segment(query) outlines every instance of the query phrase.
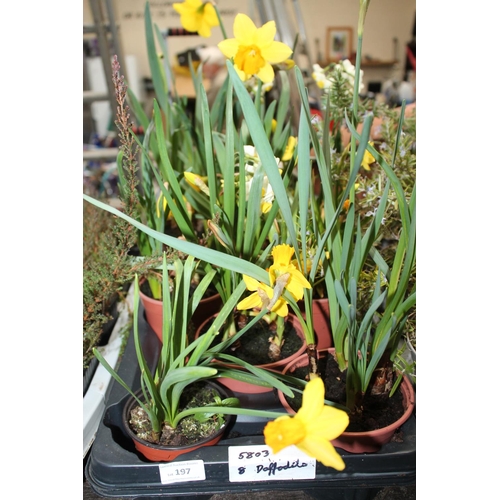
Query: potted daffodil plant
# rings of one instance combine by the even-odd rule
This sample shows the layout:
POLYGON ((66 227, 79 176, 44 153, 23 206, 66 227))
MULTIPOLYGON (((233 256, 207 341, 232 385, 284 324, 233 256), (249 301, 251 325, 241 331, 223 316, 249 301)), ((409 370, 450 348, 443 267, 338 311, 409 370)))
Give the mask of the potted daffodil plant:
MULTIPOLYGON (((166 219, 174 222, 183 238, 256 262, 263 262, 270 248, 278 205, 272 205, 273 193, 254 147, 245 143, 250 140, 248 129, 238 116, 239 102, 233 100, 232 84, 229 78, 219 93, 215 104, 209 113, 200 76, 191 68, 197 94, 194 121, 186 121, 182 112, 183 101, 167 91, 164 84, 173 74, 169 64, 161 64, 154 48, 154 28, 162 53, 167 54, 166 44, 157 26, 153 28, 148 4, 146 4, 145 17, 149 60, 157 99, 153 103, 153 117, 149 123, 133 94, 129 92, 133 113, 140 117, 144 129, 148 131, 140 147, 144 194, 140 199, 145 213, 150 215, 139 218, 163 233, 166 219), (241 123, 240 133, 225 123, 241 123), (155 182, 158 194, 151 194, 155 182), (168 105, 171 99, 174 106, 168 105)), ((281 171, 291 155, 289 144, 290 124, 285 121, 291 95, 287 84, 277 101, 266 110, 259 97, 263 80, 250 73, 245 83, 257 79, 256 101, 274 150, 283 152, 283 160, 275 156, 275 160, 281 171)), ((219 266, 213 284, 224 303, 241 280, 241 276, 219 266)), ((271 40, 266 41, 268 55, 273 61, 282 60, 291 54, 290 47, 271 40)), ((243 15, 234 20, 250 33, 259 31, 248 17, 243 15)), ((175 4, 181 15, 181 22, 189 17, 192 5, 175 4)), ((226 338, 233 336, 236 330, 235 322, 230 317, 224 328, 226 338)), ((197 7, 209 21, 212 5, 202 3, 197 7)), ((148 250, 158 245, 152 238, 142 235, 139 240, 145 242, 148 250)), ((268 84, 275 71, 266 63, 266 73, 261 75, 268 84)), ((279 334, 270 345, 279 351, 279 334)), ((278 332, 283 332, 283 322, 278 318, 278 332)), ((185 29, 194 27, 186 21, 185 29)), ((233 40, 226 39, 230 47, 233 40)), ((205 272, 211 267, 206 263, 205 272)), ((283 74, 283 83, 288 81, 283 74)))
MULTIPOLYGON (((389 142, 393 151, 388 155, 378 150, 370 139, 373 113, 359 114, 360 65, 363 31, 368 2, 361 2, 358 30, 358 50, 352 80, 343 76, 337 67, 329 77, 333 80, 325 99, 323 128, 318 132, 308 112, 307 95, 299 83, 299 90, 303 106, 302 111, 308 118, 302 122, 309 135, 307 140, 299 127, 298 146, 298 169, 300 173, 302 158, 307 166, 307 158, 300 155, 301 146, 308 148, 311 141, 320 180, 319 197, 315 198, 321 209, 315 211, 315 224, 308 225, 321 229, 315 233, 315 252, 309 278, 313 284, 317 269, 314 265, 321 260, 323 286, 328 300, 334 349, 329 353, 337 366, 337 373, 329 380, 340 380, 344 387, 325 391, 327 399, 343 405, 349 413, 351 429, 367 431, 372 427, 364 427, 371 419, 364 417, 371 406, 387 407, 396 395, 399 383, 403 382, 403 402, 395 417, 392 432, 386 439, 390 439, 396 428, 409 417, 414 404, 413 389, 408 378, 399 370, 398 353, 400 342, 405 337, 405 328, 416 307, 415 263, 416 259, 416 192, 414 182, 403 184, 395 172, 401 161, 402 130, 405 123, 405 107, 404 103, 389 142), (333 92, 339 89, 339 79, 351 85, 352 105, 345 109, 343 122, 349 136, 347 144, 340 144, 340 129, 333 127, 333 135, 326 123, 330 124, 332 100, 338 105, 333 92), (372 197, 371 213, 357 190, 361 184, 360 167, 369 171, 371 166, 379 169, 380 196, 372 197), (395 242, 392 254, 385 253, 384 226, 387 214, 391 215, 392 228, 395 242), (347 164, 347 173, 341 169, 347 164)), ((306 379, 314 376, 319 360, 310 355, 306 379)), ((361 451, 353 443, 354 437, 349 435, 349 440, 336 442, 345 449, 361 451)), ((383 441, 378 437, 369 442, 368 452, 379 449, 383 441)), ((301 231, 305 228, 304 219, 299 219, 301 231)), ((326 380, 325 367, 318 370, 326 380)))
MULTIPOLYGON (((387 158, 370 139, 373 113, 360 114, 359 91, 362 36, 369 1, 361 0, 358 30, 358 48, 350 102, 340 103, 334 119, 349 133, 348 146, 340 146, 339 128, 332 134, 326 125, 319 131, 310 113, 307 88, 299 68, 277 68, 291 57, 292 49, 274 39, 276 29, 273 21, 259 28, 244 14, 237 14, 234 23, 234 38, 227 38, 216 4, 192 0, 176 5, 184 28, 204 34, 218 20, 225 38, 218 46, 226 57, 227 79, 211 111, 201 81, 202 64, 196 71, 191 67, 197 95, 195 136, 204 138, 196 147, 201 159, 196 170, 177 172, 172 166, 180 159, 163 131, 170 126, 167 108, 155 101, 151 121, 142 115, 144 130, 155 140, 158 156, 150 165, 158 187, 176 224, 182 229, 182 238, 167 233, 159 226, 129 215, 86 194, 83 199, 129 223, 161 249, 187 256, 184 265, 193 270, 195 261, 205 270, 199 293, 213 279, 221 293, 222 307, 209 329, 189 344, 185 333, 169 332, 171 321, 191 308, 187 304, 181 312, 175 307, 166 284, 167 263, 163 259, 163 345, 156 374, 142 366, 142 395, 133 396, 150 419, 160 421, 171 412, 170 427, 175 427, 184 415, 212 416, 250 414, 255 410, 233 406, 233 400, 215 399, 208 409, 180 410, 178 399, 166 400, 170 392, 176 397, 193 378, 173 377, 169 370, 202 374, 200 378, 232 377, 271 387, 300 403, 288 414, 267 413, 273 420, 264 429, 265 441, 276 452, 293 443, 326 465, 342 470, 344 463, 332 445, 366 404, 365 395, 377 384, 389 395, 397 395, 397 382, 404 377, 393 368, 397 347, 417 299, 413 280, 415 265, 415 188, 408 195, 395 172, 397 155, 387 158), (304 376, 290 370, 280 375, 231 357, 238 369, 223 368, 217 361, 229 359, 224 350, 249 333, 250 327, 266 315, 274 319, 295 315, 303 330, 307 346, 304 376), (344 383, 344 398, 330 398, 314 328, 313 293, 319 275, 328 300, 334 359, 344 383), (376 162, 385 174, 382 192, 369 222, 360 216, 357 194, 361 169, 376 162), (293 136, 290 118, 278 104, 264 109, 260 100, 263 85, 274 81, 278 75, 283 88, 288 88, 291 78, 298 91, 299 120, 293 136), (396 199, 401 226, 394 255, 390 260, 383 256, 379 244, 386 208, 396 199), (235 310, 247 311, 249 322, 241 329, 223 330, 235 310), (191 237, 187 199, 202 221, 202 233, 191 237), (361 280, 368 268, 374 277, 368 298, 360 299, 361 280), (248 81, 257 80, 257 93, 249 90, 248 81), (337 153, 341 154, 346 171, 340 172, 337 153), (275 117, 279 123, 279 132, 272 134, 275 117)), ((404 114, 404 105, 394 141, 395 151, 400 140, 404 114)), ((324 124, 330 123, 330 102, 327 94, 324 124)), ((189 273, 178 267, 179 287, 189 273)), ((142 156, 150 158, 149 144, 141 143, 142 156)), ((140 350, 135 333, 138 362, 142 364, 140 350)), ((181 303, 190 304, 185 295, 181 303)), ((279 327, 276 345, 280 346, 279 327)), ((184 328, 182 321, 174 327, 184 328)))
MULTIPOLYGON (((194 295, 190 293, 191 278, 197 264, 193 255, 184 260, 174 257, 170 263, 164 253, 162 266, 164 319, 162 347, 154 371, 148 366, 140 342, 138 328, 139 300, 138 293, 138 277, 135 278, 133 341, 141 374, 141 390, 133 392, 96 348, 94 354, 116 381, 124 387, 131 396, 123 411, 123 427, 133 441, 136 448, 145 458, 154 461, 169 461, 184 453, 200 447, 215 444, 223 435, 228 425, 228 415, 245 415, 279 419, 266 430, 270 445, 277 452, 283 447, 280 435, 285 432, 291 418, 278 412, 241 408, 239 401, 214 381, 218 374, 217 364, 212 361, 213 353, 218 350, 213 344, 213 340, 226 316, 232 312, 239 293, 235 293, 224 306, 212 328, 192 342, 188 341, 187 321, 216 272, 205 275, 194 295), (175 270, 175 281, 173 288, 167 277, 169 268, 175 270)), ((293 439, 307 454, 312 451, 306 438, 318 433, 305 417, 308 413, 317 420, 328 421, 328 436, 319 435, 325 453, 321 457, 325 464, 341 470, 345 467, 342 459, 328 440, 329 435, 336 436, 347 426, 348 418, 345 412, 323 405, 322 386, 308 389, 314 402, 308 400, 294 422, 304 424, 305 436, 293 439)), ((270 373, 255 367, 247 367, 263 381, 292 395, 292 391, 270 373)), ((240 372, 223 369, 224 377, 240 377, 240 372)))

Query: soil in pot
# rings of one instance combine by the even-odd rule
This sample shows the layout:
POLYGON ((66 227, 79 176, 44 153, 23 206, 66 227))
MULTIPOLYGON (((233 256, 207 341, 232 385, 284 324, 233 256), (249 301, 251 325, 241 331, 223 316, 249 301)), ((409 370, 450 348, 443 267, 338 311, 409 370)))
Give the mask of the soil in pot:
MULTIPOLYGON (((366 395, 363 400, 362 412, 349 415, 349 424, 345 432, 365 432, 380 429, 396 422, 404 413, 402 393, 397 389, 393 396, 381 398, 377 396, 366 395)), ((318 367, 325 384, 325 399, 345 406, 346 396, 345 382, 346 380, 346 372, 341 372, 333 355, 329 353, 325 353, 326 355, 320 357, 318 361, 318 367)), ((293 410, 298 411, 302 404, 302 398, 300 392, 292 399, 284 396, 286 400, 293 410)), ((306 380, 308 373, 308 366, 303 367, 297 367, 293 372, 293 376, 306 380)))
MULTIPOLYGON (((276 329, 276 323, 268 324, 265 320, 260 320, 251 328, 246 332, 224 352, 236 357, 253 365, 264 365, 288 358, 298 352, 302 347, 304 342, 302 337, 298 335, 296 330, 290 321, 285 321, 283 341, 279 355, 276 359, 273 359, 270 349, 270 337, 274 336, 276 329)), ((246 315, 237 315, 236 322, 238 330, 244 327, 247 320, 246 315)), ((200 330, 200 334, 205 333, 211 325, 212 321, 208 321, 200 330)))
MULTIPOLYGON (((224 415, 214 415, 205 422, 199 422, 192 416, 185 417, 180 421, 178 426, 174 429, 164 423, 159 440, 154 437, 151 428, 151 424, 147 415, 141 407, 137 405, 130 412, 129 423, 131 428, 139 438, 158 445, 176 447, 194 444, 201 440, 211 436, 219 430, 226 420, 224 415)), ((180 406, 181 410, 196 407, 201 407, 214 402, 214 397, 220 397, 219 393, 202 382, 199 382, 188 385, 184 390, 181 397, 180 406)))

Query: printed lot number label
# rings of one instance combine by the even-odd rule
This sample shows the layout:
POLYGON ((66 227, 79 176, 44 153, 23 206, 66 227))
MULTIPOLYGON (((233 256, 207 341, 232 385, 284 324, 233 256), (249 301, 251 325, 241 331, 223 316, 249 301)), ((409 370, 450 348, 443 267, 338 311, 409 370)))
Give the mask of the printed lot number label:
POLYGON ((168 484, 180 482, 195 481, 206 480, 204 463, 203 460, 194 460, 189 461, 166 463, 159 464, 160 478, 162 484, 168 484))
POLYGON ((291 446, 281 451, 276 455, 272 453, 271 448, 265 445, 250 446, 230 446, 228 449, 228 456, 229 478, 230 482, 260 481, 279 480, 306 479, 314 479, 316 471, 316 460, 307 455, 294 446, 291 446))

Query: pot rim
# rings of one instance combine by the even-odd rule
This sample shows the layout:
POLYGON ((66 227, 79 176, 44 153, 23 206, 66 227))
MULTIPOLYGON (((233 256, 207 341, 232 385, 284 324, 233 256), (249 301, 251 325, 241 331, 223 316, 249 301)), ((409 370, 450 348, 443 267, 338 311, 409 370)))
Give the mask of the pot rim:
MULTIPOLYGON (((294 353, 286 358, 276 361, 268 363, 255 365, 260 368, 267 369, 279 369, 284 366, 286 366, 304 354, 307 348, 307 342, 299 320, 295 315, 290 314, 286 317, 286 321, 291 321, 297 334, 303 341, 302 346, 294 353)), ((215 313, 202 322, 195 334, 195 339, 198 338, 200 333, 205 325, 219 314, 215 313)), ((242 367, 235 364, 223 362, 215 359, 214 362, 220 363, 227 367, 238 369, 242 369, 242 367)), ((282 373, 281 369, 278 373, 282 373)))
MULTIPOLYGON (((147 302, 158 303, 163 304, 163 301, 160 299, 155 299, 151 297, 150 297, 143 292, 141 291, 140 286, 145 282, 145 278, 141 278, 139 282, 139 294, 142 299, 147 302)), ((206 297, 204 295, 200 301, 200 305, 202 302, 206 303, 210 303, 211 301, 215 301, 220 299, 220 295, 219 293, 215 293, 206 297)))
MULTIPOLYGON (((406 409, 401 417, 393 423, 379 429, 368 431, 344 431, 340 437, 343 436, 347 437, 354 436, 359 437, 376 435, 378 433, 384 433, 390 430, 399 428, 411 415, 415 406, 415 391, 412 383, 410 379, 407 375, 404 375, 400 385, 403 397, 403 404, 406 409)), ((295 366, 303 360, 307 359, 307 355, 302 355, 286 365, 281 374, 286 374, 290 369, 295 366)), ((282 392, 278 390, 278 396, 285 409, 293 414, 297 413, 287 404, 286 407, 284 403, 286 401, 282 392)), ((335 348, 331 348, 323 349, 318 351, 318 355, 335 352, 335 348)))
MULTIPOLYGON (((193 448, 193 446, 197 447, 213 440, 226 431, 226 430, 236 419, 235 415, 224 414, 225 421, 221 426, 218 431, 194 443, 180 446, 171 446, 152 443, 137 436, 131 428, 128 422, 128 416, 133 406, 137 404, 136 400, 130 395, 129 395, 122 411, 122 421, 123 427, 128 437, 146 447, 158 450, 189 450, 193 448)), ((204 379, 196 381, 207 383, 216 389, 223 398, 234 397, 232 391, 217 381, 209 379, 203 380, 204 379)), ((133 393, 141 399, 142 393, 142 389, 138 389, 133 393)))

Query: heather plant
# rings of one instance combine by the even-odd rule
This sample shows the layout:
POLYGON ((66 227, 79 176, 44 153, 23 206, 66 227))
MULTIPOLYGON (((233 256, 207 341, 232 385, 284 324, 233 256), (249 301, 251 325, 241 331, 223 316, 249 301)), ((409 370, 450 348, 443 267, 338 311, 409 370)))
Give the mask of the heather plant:
MULTIPOLYGON (((83 367, 86 368, 94 356, 93 349, 99 342, 104 326, 110 319, 108 308, 113 300, 123 299, 127 286, 131 284, 136 273, 144 274, 152 271, 161 264, 161 255, 144 259, 136 259, 131 253, 138 243, 138 233, 132 226, 121 219, 106 214, 89 204, 84 203, 83 212, 83 247, 84 251, 83 274, 83 367)), ((117 125, 121 147, 117 162, 120 174, 127 181, 120 185, 119 198, 123 213, 135 218, 139 204, 138 195, 138 183, 135 139, 131 130, 130 114, 126 100, 126 86, 122 77, 118 73, 117 63, 115 59, 115 71, 113 75, 117 105, 117 125)))

